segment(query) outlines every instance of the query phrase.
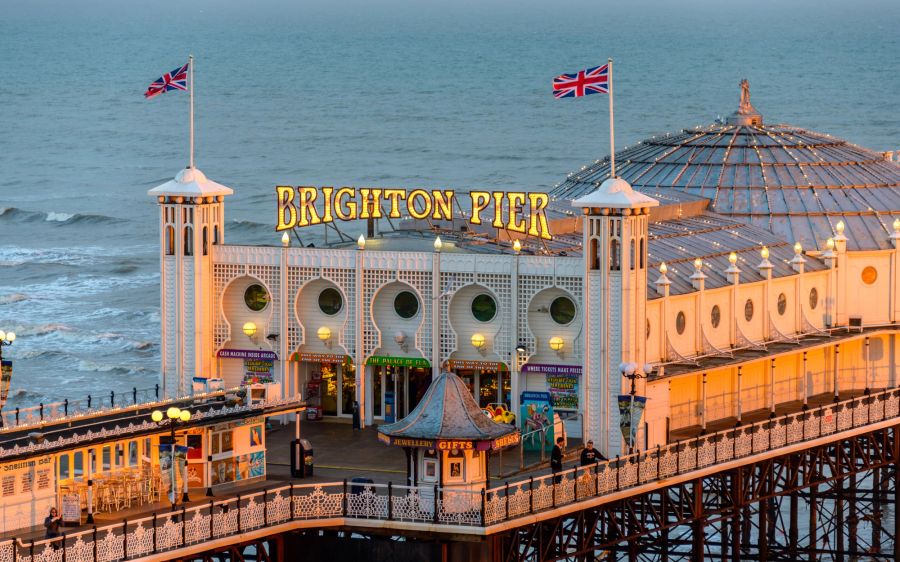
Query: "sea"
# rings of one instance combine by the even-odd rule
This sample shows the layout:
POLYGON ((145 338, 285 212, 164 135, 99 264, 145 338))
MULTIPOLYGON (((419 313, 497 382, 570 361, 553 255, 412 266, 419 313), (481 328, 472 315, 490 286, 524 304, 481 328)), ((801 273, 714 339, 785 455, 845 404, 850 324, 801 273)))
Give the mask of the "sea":
MULTIPOLYGON (((619 149, 653 135, 713 122, 737 109, 740 79, 750 79, 752 100, 767 122, 785 122, 834 135, 876 150, 900 150, 900 1, 846 1, 444 0, 396 1, 219 0, 0 0, 0 329, 14 331, 19 338, 2 352, 15 363, 8 408, 153 386, 158 377, 160 324, 158 209, 147 190, 172 178, 187 163, 188 95, 174 91, 147 101, 142 94, 155 78, 195 57, 196 165, 210 177, 236 190, 226 203, 226 242, 277 245, 275 185, 310 185, 549 190, 571 172, 609 153, 607 96, 557 100, 550 94, 552 77, 614 60, 616 142, 619 149)), ((322 244, 321 231, 303 232, 305 243, 322 244)), ((342 228, 354 237, 363 225, 346 224, 342 228)))

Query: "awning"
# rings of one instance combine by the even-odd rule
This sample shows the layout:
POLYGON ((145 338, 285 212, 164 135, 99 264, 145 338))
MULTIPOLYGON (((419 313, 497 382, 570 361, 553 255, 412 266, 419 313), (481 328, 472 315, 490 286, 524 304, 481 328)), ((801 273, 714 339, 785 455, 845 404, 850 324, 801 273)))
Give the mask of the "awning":
POLYGON ((349 356, 344 354, 312 353, 306 352, 295 352, 290 357, 290 361, 301 361, 317 363, 344 363, 350 361, 349 356))
POLYGON ((580 375, 582 374, 582 365, 545 364, 528 363, 522 366, 522 373, 541 373, 553 375, 573 374, 580 375))
POLYGON ((432 366, 429 361, 423 358, 407 357, 385 356, 371 356, 366 360, 366 365, 381 366, 400 366, 418 368, 428 368, 432 366))
POLYGON ((452 370, 456 369, 469 370, 485 370, 508 371, 508 368, 505 363, 501 362, 460 359, 452 359, 447 361, 446 365, 448 369, 452 370))
POLYGON ((278 358, 275 352, 267 350, 254 350, 232 349, 220 349, 217 353, 217 357, 222 358, 257 359, 255 360, 277 360, 278 358))

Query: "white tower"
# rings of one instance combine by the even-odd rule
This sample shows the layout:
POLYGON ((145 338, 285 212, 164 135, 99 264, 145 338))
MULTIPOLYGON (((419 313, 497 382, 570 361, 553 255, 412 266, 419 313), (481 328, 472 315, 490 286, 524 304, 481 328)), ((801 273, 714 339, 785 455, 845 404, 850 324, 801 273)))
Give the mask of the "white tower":
POLYGON ((198 169, 189 167, 180 171, 174 179, 149 191, 149 195, 157 198, 160 210, 161 332, 162 355, 161 362, 161 385, 165 396, 184 396, 192 391, 191 379, 195 376, 210 377, 213 372, 213 289, 212 258, 213 246, 224 243, 224 196, 233 194, 233 190, 210 180, 198 169))
MULTIPOLYGON (((649 208, 658 205, 658 201, 635 191, 626 181, 619 178, 609 178, 597 190, 573 202, 573 206, 583 209, 583 249, 585 273, 585 317, 584 400, 583 437, 585 441, 592 439, 608 457, 622 453, 622 438, 619 425, 617 395, 630 392, 630 382, 626 388, 619 367, 623 363, 644 364, 646 356, 646 327, 647 267, 649 208)), ((638 395, 643 393, 643 384, 637 388, 638 395)))

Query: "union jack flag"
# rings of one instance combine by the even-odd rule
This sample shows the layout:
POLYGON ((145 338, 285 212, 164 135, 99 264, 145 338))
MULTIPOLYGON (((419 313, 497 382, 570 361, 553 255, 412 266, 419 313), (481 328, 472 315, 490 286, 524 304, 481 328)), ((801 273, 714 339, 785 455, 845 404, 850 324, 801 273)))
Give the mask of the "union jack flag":
POLYGON ((165 74, 151 84, 148 88, 144 95, 148 99, 171 90, 187 90, 187 76, 189 63, 170 72, 165 74))
POLYGON ((572 74, 563 74, 553 79, 553 93, 556 98, 579 97, 591 94, 602 93, 608 93, 609 64, 578 71, 579 72, 572 74))

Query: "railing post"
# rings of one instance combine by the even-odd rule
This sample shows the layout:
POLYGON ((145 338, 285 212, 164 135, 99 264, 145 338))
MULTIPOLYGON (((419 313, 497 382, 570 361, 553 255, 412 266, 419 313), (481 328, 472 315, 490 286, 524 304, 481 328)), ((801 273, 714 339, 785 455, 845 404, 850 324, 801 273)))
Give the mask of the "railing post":
MULTIPOLYGON (((30 546, 30 560, 33 562, 34 560, 34 539, 32 539, 30 546)), ((95 547, 95 561, 96 559, 96 546, 95 547)), ((96 541, 95 544, 96 545, 96 541)))
POLYGON ((699 461, 699 454, 700 444, 699 439, 695 441, 695 470, 700 468, 699 461))
POLYGON ((18 556, 18 541, 16 537, 11 538, 12 554, 12 560, 13 562, 17 562, 18 556))
POLYGON ((186 545, 186 508, 183 503, 182 506, 181 522, 182 530, 182 546, 186 545))
POLYGON ((40 420, 43 421, 44 417, 44 405, 42 401, 40 404, 39 402, 39 408, 40 420))
POLYGON ((111 390, 110 392, 111 406, 112 407, 116 406, 115 405, 115 392, 111 390))
POLYGON ((768 434, 768 450, 771 451, 772 449, 772 437, 774 432, 774 428, 775 420, 771 420, 769 423, 768 434))
POLYGON ((390 480, 388 483, 388 491, 387 512, 387 516, 388 520, 393 520, 392 497, 392 483, 390 480))
POLYGON ((63 532, 61 541, 62 545, 62 561, 65 562, 67 561, 66 542, 66 534, 64 533, 63 532))
POLYGON ((508 520, 509 518, 509 484, 507 480, 505 483, 505 515, 504 520, 508 520))
POLYGON ((439 501, 438 497, 439 489, 437 483, 434 486, 434 505, 433 522, 437 523, 439 516, 438 512, 439 506, 439 501))
POLYGON ((237 496, 237 520, 238 532, 242 532, 241 501, 241 496, 239 493, 237 496))
POLYGON ((599 495, 599 458, 595 462, 594 474, 593 479, 595 486, 595 496, 599 495))
MULTIPOLYGON (((96 525, 94 525, 92 531, 93 556, 93 561, 96 562, 98 559, 97 531, 96 525)), ((154 532, 154 542, 155 540, 155 530, 154 532)), ((33 562, 33 556, 32 559, 33 562)))
POLYGON ((483 486, 481 490, 481 502, 480 515, 481 525, 484 526, 486 525, 485 512, 486 514, 486 488, 483 486))
POLYGON ((17 407, 15 409, 15 414, 16 426, 18 426, 20 422, 20 409, 21 408, 17 407))
POLYGON ((713 465, 718 464, 718 448, 716 440, 716 436, 719 434, 713 434, 712 439, 713 446, 714 450, 714 461, 713 465))
POLYGON ((529 513, 533 513, 533 481, 534 479, 532 475, 530 478, 529 476, 529 513))
POLYGON ((736 427, 732 429, 733 449, 733 459, 737 459, 736 445, 737 441, 737 427, 736 427))
POLYGON ((681 474, 680 465, 680 449, 681 441, 676 441, 675 445, 676 461, 676 474, 681 474))
POLYGON ((264 489, 264 526, 268 527, 268 497, 267 499, 268 492, 268 488, 264 489))
POLYGON ((293 483, 290 483, 289 491, 290 493, 290 510, 291 520, 295 520, 294 505, 294 487, 293 483))
POLYGON ((69 401, 67 397, 65 400, 64 398, 64 416, 68 416, 68 411, 69 401))
POLYGON ((155 397, 158 402, 159 396, 159 385, 157 382, 155 385, 155 397))
POLYGON ((128 534, 127 527, 128 523, 127 519, 123 519, 123 557, 127 559, 128 557, 128 534))
POLYGON ((136 405, 137 403, 137 388, 135 387, 133 387, 133 393, 132 391, 133 397, 133 404, 136 405))
MULTIPOLYGON (((153 552, 156 553, 158 552, 158 547, 157 524, 157 515, 155 511, 153 514, 153 552)), ((94 544, 95 542, 95 553, 96 551, 96 525, 94 528, 95 539, 94 544)))
POLYGON ((342 514, 345 518, 347 516, 348 508, 348 495, 347 480, 346 477, 343 481, 342 505, 342 514))
POLYGON ((209 506, 210 521, 209 524, 209 538, 212 539, 214 535, 214 501, 210 499, 209 506))
POLYGON ((617 491, 621 489, 620 486, 620 478, 621 468, 620 459, 620 455, 616 455, 616 489, 617 491))

